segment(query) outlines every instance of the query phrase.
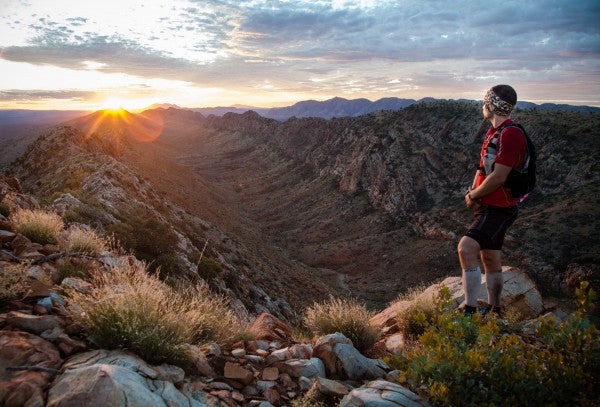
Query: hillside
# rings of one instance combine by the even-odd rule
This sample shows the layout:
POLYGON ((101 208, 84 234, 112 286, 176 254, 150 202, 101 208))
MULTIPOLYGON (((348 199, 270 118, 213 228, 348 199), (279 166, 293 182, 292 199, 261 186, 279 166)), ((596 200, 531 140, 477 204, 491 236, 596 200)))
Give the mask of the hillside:
MULTIPOLYGON (((341 272, 352 291, 378 307, 411 285, 459 272, 454 247, 471 218, 462 201, 465 186, 470 183, 482 136, 487 127, 481 120, 479 107, 455 102, 437 102, 412 106, 400 112, 383 112, 355 118, 332 119, 293 119, 280 123, 251 113, 226 115, 222 118, 196 118, 195 137, 177 139, 172 148, 181 149, 180 159, 213 184, 225 189, 231 202, 236 202, 283 247, 289 248, 295 257, 308 264, 341 272)), ((539 151, 539 186, 522 207, 522 214, 507 237, 507 262, 526 265, 543 288, 551 292, 564 290, 565 275, 583 265, 597 265, 600 242, 597 218, 599 180, 595 155, 598 149, 593 142, 597 135, 598 115, 567 112, 521 111, 515 117, 527 128, 539 151)), ((162 141, 170 143, 166 134, 162 141)))
MULTIPOLYGON (((272 297, 284 299, 296 307, 331 293, 349 292, 379 309, 410 287, 459 272, 454 248, 471 218, 461 199, 465 186, 469 184, 484 130, 479 108, 468 103, 434 102, 414 105, 398 112, 387 111, 353 118, 332 119, 300 118, 279 122, 251 112, 216 117, 176 108, 148 110, 137 116, 127 113, 98 123, 100 112, 70 123, 84 132, 95 129, 89 136, 68 128, 56 129, 41 138, 13 168, 27 188, 51 201, 67 192, 87 202, 99 215, 109 208, 115 219, 134 201, 137 207, 151 207, 153 216, 171 226, 192 242, 192 252, 202 250, 205 235, 191 231, 188 224, 206 223, 219 232, 209 239, 213 253, 233 275, 241 271, 272 297), (140 128, 145 137, 135 137, 140 128)), ((515 117, 525 125, 539 150, 539 187, 523 205, 520 218, 508 234, 505 253, 508 264, 525 266, 543 289, 554 294, 564 292, 567 277, 575 272, 595 273, 600 244, 597 214, 599 181, 595 157, 599 115, 569 112, 519 111, 515 117)), ((97 221, 105 227, 111 222, 97 221)))
MULTIPOLYGON (((213 285, 201 268, 175 280, 149 272, 147 265, 125 252, 82 219, 64 218, 41 207, 35 198, 24 193, 18 179, 0 175, 0 404, 8 406, 152 406, 157 405, 211 407, 337 406, 376 405, 383 407, 479 404, 504 399, 511 405, 546 404, 557 401, 562 405, 597 405, 599 333, 587 317, 596 294, 578 277, 570 286, 576 288, 577 306, 543 297, 525 271, 510 267, 503 267, 504 288, 501 299, 505 317, 482 313, 469 317, 456 309, 464 300, 460 276, 446 278, 443 282, 414 290, 376 315, 354 300, 332 298, 312 305, 302 313, 302 331, 264 311, 252 310, 259 315, 248 315, 231 294, 224 298, 215 294, 213 285), (474 382, 473 388, 465 392, 464 381, 474 382)), ((480 287, 479 299, 487 301, 485 282, 480 287)), ((143 224, 136 224, 136 234, 148 233, 143 224)))
MULTIPOLYGON (((207 191, 190 200, 190 189, 193 184, 196 192, 207 185, 197 177, 187 178, 186 171, 170 165, 166 160, 157 167, 157 160, 163 152, 153 153, 155 145, 113 132, 87 134, 73 127, 57 127, 43 133, 15 164, 14 173, 19 175, 26 189, 70 219, 90 224, 106 233, 112 233, 139 257, 161 267, 163 274, 193 280, 198 256, 206 244, 205 257, 217 263, 216 276, 205 276, 216 291, 228 296, 242 311, 254 313, 266 310, 285 319, 295 319, 287 300, 297 308, 311 299, 320 298, 329 293, 329 288, 319 280, 311 282, 312 290, 305 295, 292 288, 309 280, 306 271, 269 247, 262 247, 260 241, 247 240, 243 242, 235 235, 225 233, 210 221, 230 217, 225 213, 216 191, 207 191), (201 205, 203 211, 195 213, 201 205)), ((84 128, 89 122, 85 120, 76 122, 84 128)), ((115 119, 109 127, 115 126, 119 119, 115 119)), ((204 267, 212 270, 212 262, 204 267)))

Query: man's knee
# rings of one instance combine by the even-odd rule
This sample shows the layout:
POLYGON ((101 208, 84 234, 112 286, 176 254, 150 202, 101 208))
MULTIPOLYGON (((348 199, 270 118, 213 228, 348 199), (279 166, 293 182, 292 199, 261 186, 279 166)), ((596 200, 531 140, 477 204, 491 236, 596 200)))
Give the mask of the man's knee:
POLYGON ((463 236, 460 241, 458 245, 458 253, 461 258, 467 258, 474 257, 476 258, 479 251, 480 247, 478 242, 472 238, 467 236, 463 236))
POLYGON ((501 269, 501 250, 481 250, 481 259, 485 267, 486 271, 496 271, 501 269))

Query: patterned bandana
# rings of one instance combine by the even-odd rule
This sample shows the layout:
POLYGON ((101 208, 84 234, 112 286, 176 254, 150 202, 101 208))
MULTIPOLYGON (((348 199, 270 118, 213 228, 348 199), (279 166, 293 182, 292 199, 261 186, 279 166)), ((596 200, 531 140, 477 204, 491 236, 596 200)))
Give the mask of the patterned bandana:
POLYGON ((492 89, 487 91, 487 92, 484 98, 484 104, 486 104, 489 110, 495 114, 502 116, 509 116, 512 111, 514 106, 507 102, 503 100, 498 96, 494 93, 492 89))

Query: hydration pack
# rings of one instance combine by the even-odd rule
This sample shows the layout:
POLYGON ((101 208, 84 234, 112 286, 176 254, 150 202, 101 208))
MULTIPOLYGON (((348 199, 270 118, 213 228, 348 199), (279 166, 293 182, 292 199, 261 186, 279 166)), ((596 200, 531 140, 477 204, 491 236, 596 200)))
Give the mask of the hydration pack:
POLYGON ((483 158, 484 166, 480 170, 484 171, 488 176, 493 170, 498 147, 498 139, 502 131, 507 128, 514 127, 518 128, 526 139, 526 153, 524 163, 522 168, 512 168, 504 183, 504 187, 510 191, 513 198, 518 199, 523 197, 534 189, 536 182, 536 164, 537 156, 535 147, 525 130, 520 124, 511 123, 499 128, 486 147, 486 153, 483 158))

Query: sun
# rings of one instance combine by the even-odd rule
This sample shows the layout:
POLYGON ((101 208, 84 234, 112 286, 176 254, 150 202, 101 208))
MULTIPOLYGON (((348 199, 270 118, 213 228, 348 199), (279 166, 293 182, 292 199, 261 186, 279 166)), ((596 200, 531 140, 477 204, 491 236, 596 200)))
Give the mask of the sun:
POLYGON ((125 109, 129 102, 125 99, 112 97, 106 100, 102 105, 104 110, 110 110, 117 111, 123 109, 125 109))

